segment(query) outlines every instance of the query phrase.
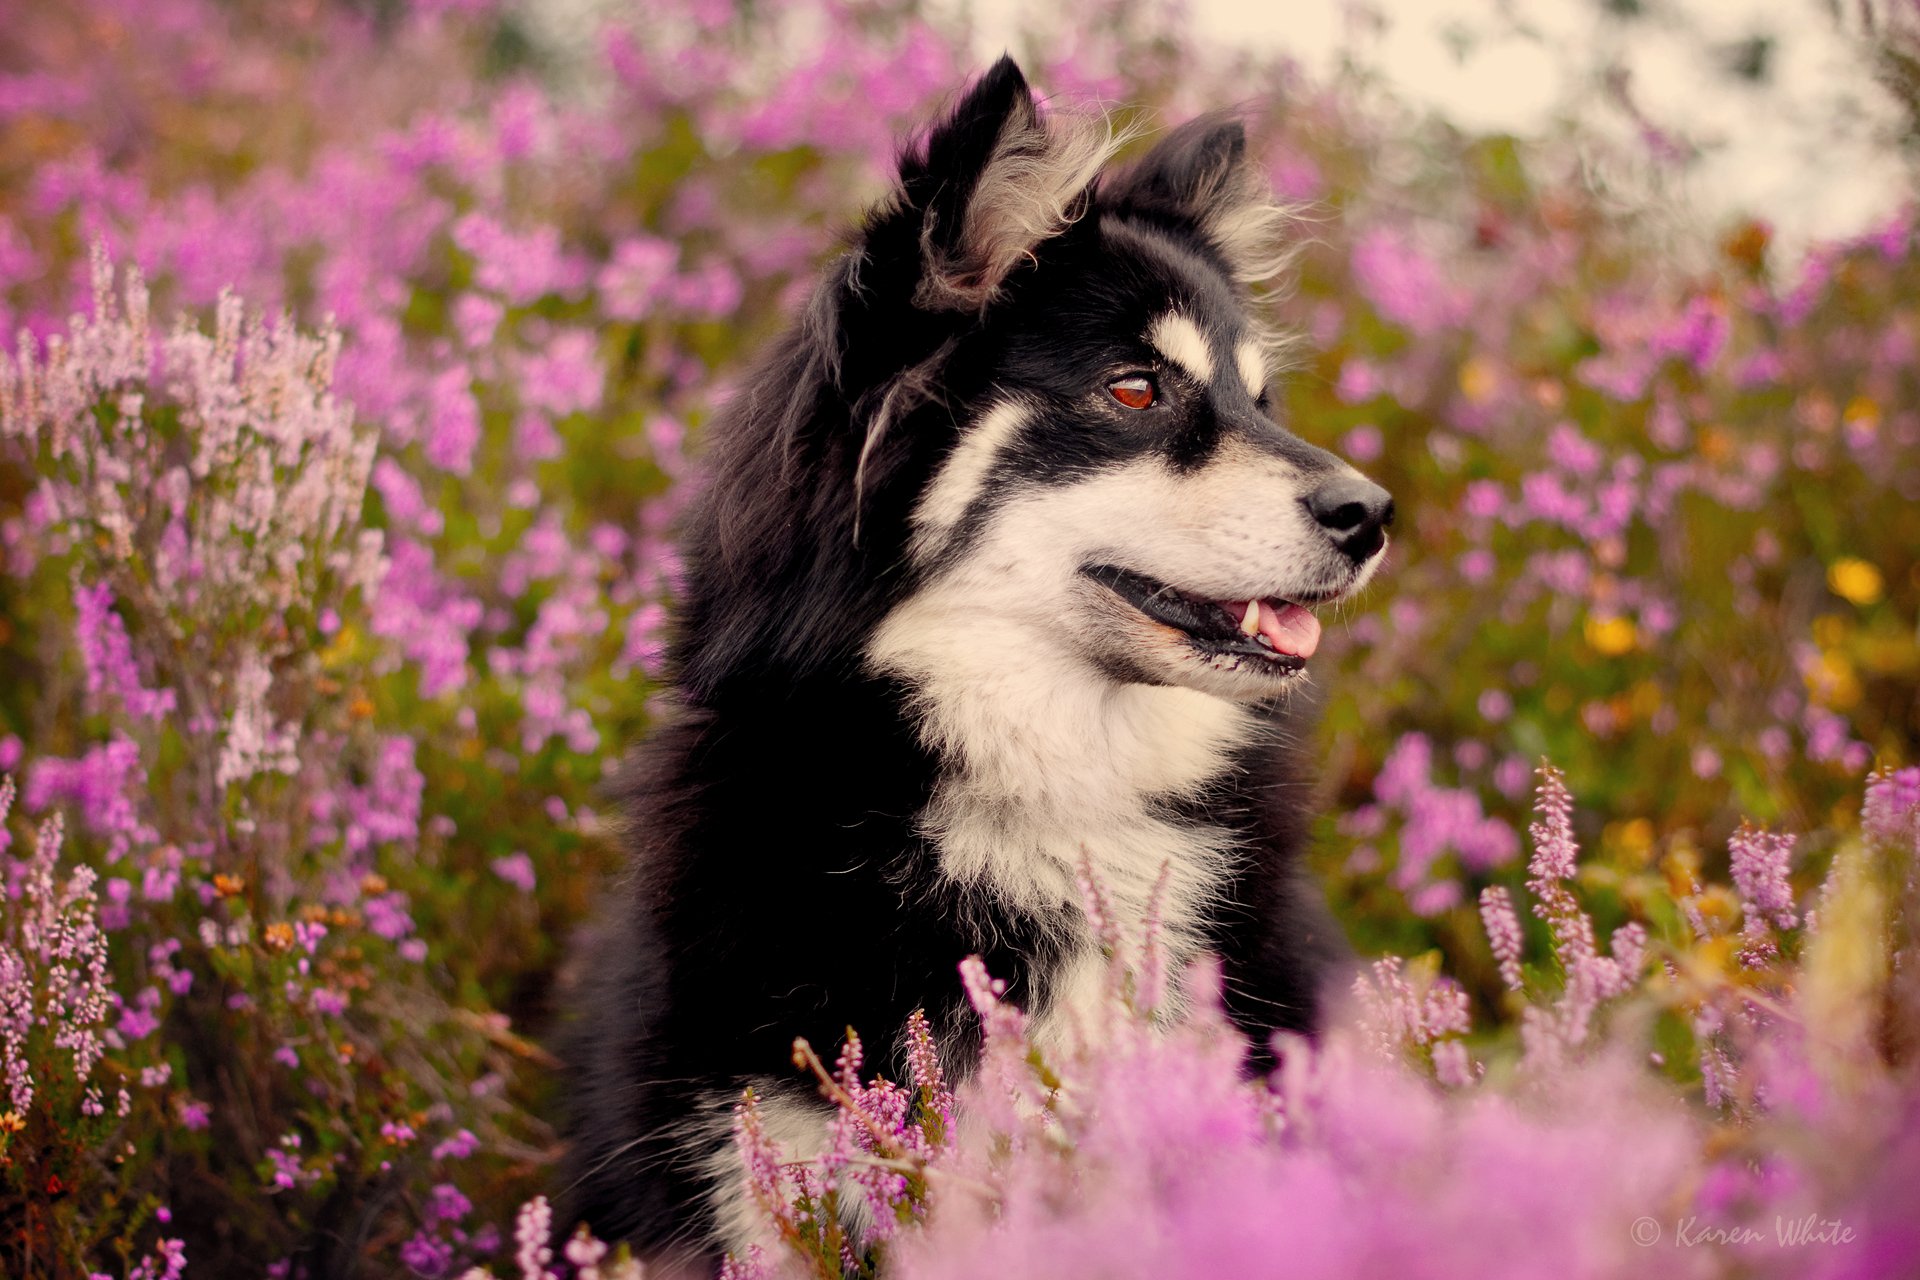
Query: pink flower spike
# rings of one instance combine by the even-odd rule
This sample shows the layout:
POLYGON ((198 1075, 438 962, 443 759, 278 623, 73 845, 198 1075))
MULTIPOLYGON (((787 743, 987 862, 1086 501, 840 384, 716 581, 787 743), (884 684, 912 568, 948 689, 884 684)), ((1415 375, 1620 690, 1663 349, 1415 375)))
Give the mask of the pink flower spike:
POLYGON ((1519 991, 1523 982, 1520 962, 1523 946, 1523 933, 1507 890, 1499 886, 1489 886, 1481 892, 1480 910, 1485 931, 1502 979, 1510 990, 1519 991))

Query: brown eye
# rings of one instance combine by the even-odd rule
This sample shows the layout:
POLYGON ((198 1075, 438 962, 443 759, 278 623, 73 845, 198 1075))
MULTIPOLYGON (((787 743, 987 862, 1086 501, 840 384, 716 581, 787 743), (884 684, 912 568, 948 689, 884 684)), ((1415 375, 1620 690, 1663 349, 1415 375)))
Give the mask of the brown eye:
POLYGON ((1120 404, 1131 409, 1142 410, 1151 406, 1156 401, 1156 388, 1151 378, 1140 375, 1136 375, 1117 380, 1109 384, 1109 392, 1120 404))

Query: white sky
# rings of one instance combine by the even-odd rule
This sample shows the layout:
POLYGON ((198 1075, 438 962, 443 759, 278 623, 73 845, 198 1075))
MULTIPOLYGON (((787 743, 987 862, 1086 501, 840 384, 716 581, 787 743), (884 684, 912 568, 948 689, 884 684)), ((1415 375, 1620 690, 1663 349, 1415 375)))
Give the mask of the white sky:
MULTIPOLYGON (((1582 119, 1628 133, 1632 125, 1620 110, 1600 106, 1597 69, 1614 52, 1628 70, 1631 96, 1654 124, 1682 133, 1706 152, 1681 180, 1679 192, 1709 227, 1740 211, 1772 221, 1785 248, 1818 237, 1850 233, 1896 207, 1913 181, 1881 139, 1897 117, 1866 74, 1866 62, 1818 0, 1642 0, 1643 16, 1626 22, 1605 18, 1600 0, 1373 0, 1373 20, 1354 20, 1354 0, 1189 0, 1197 31, 1220 42, 1286 53, 1320 80, 1332 76, 1346 58, 1375 75, 1384 89, 1413 106, 1430 108, 1466 127, 1534 135, 1579 106, 1582 119), (1775 36, 1772 83, 1753 88, 1718 71, 1717 50, 1763 32, 1775 36)), ((1006 46, 1016 12, 1032 13, 1025 0, 972 0, 982 58, 1006 46)))

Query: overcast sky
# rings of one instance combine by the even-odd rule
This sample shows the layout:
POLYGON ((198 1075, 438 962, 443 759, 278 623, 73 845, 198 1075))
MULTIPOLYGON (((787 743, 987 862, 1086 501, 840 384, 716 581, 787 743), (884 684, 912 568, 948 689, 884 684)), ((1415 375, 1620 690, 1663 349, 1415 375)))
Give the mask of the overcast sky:
MULTIPOLYGON (((1774 222, 1786 244, 1854 231, 1895 208, 1911 183, 1882 140, 1897 117, 1865 73, 1865 62, 1819 0, 1640 0, 1641 16, 1624 21, 1607 16, 1598 0, 1373 0, 1377 23, 1351 20, 1352 0, 1190 0, 1196 28, 1210 38, 1285 52, 1319 78, 1332 75, 1346 57, 1374 70, 1397 97, 1438 110, 1464 126, 1528 135, 1548 127, 1557 114, 1585 101, 1584 120, 1625 132, 1633 127, 1623 112, 1593 106, 1597 67, 1615 54, 1628 72, 1632 96, 1652 122, 1690 136, 1705 152, 1682 180, 1684 193, 1709 226, 1734 212, 1754 212, 1774 222), (1733 49, 1757 36, 1772 36, 1769 80, 1756 87, 1718 70, 1733 49)), ((1031 12, 1028 0, 973 0, 983 59, 1005 46, 1015 12, 1031 12)))

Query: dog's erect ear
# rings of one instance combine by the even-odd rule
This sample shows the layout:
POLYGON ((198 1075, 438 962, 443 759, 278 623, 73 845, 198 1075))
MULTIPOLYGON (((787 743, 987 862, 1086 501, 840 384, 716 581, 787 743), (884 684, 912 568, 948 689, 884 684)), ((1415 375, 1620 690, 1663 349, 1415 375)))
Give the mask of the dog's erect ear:
POLYGON ((986 305, 1009 275, 1045 240, 1059 233, 1084 210, 1088 188, 1119 143, 1102 123, 1071 118, 1043 120, 1018 65, 1004 55, 968 90, 951 112, 928 134, 924 146, 902 156, 899 211, 917 219, 921 276, 914 303, 930 310, 976 310, 986 305))
POLYGON ((1202 116, 1168 133, 1143 158, 1103 189, 1103 206, 1163 223, 1197 229, 1224 258, 1235 278, 1245 282, 1263 281, 1278 273, 1288 256, 1283 239, 1288 214, 1274 203, 1268 181, 1248 159, 1245 125, 1234 117, 1202 116))

